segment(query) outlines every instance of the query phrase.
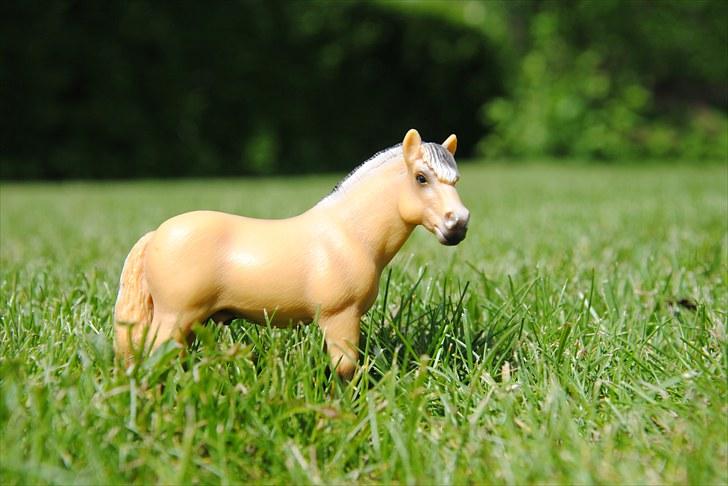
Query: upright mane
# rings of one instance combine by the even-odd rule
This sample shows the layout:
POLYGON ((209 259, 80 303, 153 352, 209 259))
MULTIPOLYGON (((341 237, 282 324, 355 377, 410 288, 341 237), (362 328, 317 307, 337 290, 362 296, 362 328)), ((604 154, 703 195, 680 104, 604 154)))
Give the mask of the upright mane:
MULTIPOLYGON (((353 169, 350 173, 337 183, 331 192, 325 199, 327 199, 337 194, 345 191, 372 170, 377 168, 389 162, 403 157, 402 144, 400 143, 378 152, 361 164, 353 169)), ((445 182, 452 183, 456 182, 460 176, 456 162, 450 152, 440 144, 436 143, 422 143, 422 147, 423 159, 427 165, 436 175, 441 180, 445 182)))

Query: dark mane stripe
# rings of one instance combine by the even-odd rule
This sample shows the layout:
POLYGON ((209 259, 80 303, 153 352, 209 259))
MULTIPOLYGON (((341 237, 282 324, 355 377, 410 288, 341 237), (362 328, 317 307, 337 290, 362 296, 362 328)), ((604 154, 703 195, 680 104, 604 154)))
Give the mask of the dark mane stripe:
MULTIPOLYGON (((426 143, 422 142, 422 149, 423 160, 439 179, 449 183, 453 183, 459 179, 459 172, 454 158, 446 148, 440 144, 436 143, 426 143)), ((401 142, 378 152, 368 159, 356 167, 346 176, 337 183, 329 194, 323 199, 326 199, 337 193, 349 182, 362 172, 371 170, 397 157, 402 155, 401 142)))

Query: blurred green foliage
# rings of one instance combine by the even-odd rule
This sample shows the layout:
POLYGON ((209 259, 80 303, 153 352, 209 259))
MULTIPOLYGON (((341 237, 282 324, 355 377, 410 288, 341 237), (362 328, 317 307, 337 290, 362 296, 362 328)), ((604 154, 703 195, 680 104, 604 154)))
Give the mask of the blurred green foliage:
POLYGON ((482 135, 476 108, 483 100, 503 93, 493 47, 477 30, 429 16, 407 16, 398 11, 362 2, 291 2, 280 0, 233 2, 165 2, 112 0, 103 2, 11 2, 2 6, 0 95, 6 115, 2 120, 2 176, 17 178, 109 177, 297 173, 327 170, 345 171, 382 148, 399 142, 408 128, 415 126, 430 137, 444 138, 454 130, 471 141, 482 135))
POLYGON ((686 2, 682 1, 628 2, 610 0, 598 2, 575 1, 528 4, 539 8, 517 14, 529 19, 526 46, 514 70, 516 74, 506 96, 487 102, 482 109, 483 122, 494 130, 479 143, 479 151, 486 155, 526 157, 543 156, 568 156, 591 159, 678 158, 697 160, 710 159, 726 160, 728 152, 728 122, 725 84, 728 79, 727 26, 728 2, 686 2))
POLYGON ((484 155, 517 157, 562 156, 620 160, 634 157, 725 158, 727 153, 728 1, 533 1, 289 2, 281 0, 205 3, 110 0, 106 2, 2 2, 0 13, 0 178, 87 178, 295 173, 347 170, 380 149, 399 141, 407 128, 417 127, 429 141, 456 132, 460 138, 460 157, 484 155))

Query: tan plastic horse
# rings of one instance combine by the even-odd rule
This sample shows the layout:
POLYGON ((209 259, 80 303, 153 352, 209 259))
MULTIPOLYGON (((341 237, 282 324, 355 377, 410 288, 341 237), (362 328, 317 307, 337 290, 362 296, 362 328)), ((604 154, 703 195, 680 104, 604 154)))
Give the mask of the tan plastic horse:
POLYGON ((460 176, 454 158, 457 142, 453 134, 442 144, 424 143, 414 128, 406 134, 403 143, 379 153, 360 166, 339 184, 330 195, 301 215, 283 220, 263 220, 210 211, 195 211, 170 218, 155 231, 147 233, 134 245, 124 264, 114 315, 117 353, 128 360, 139 350, 151 351, 171 338, 181 344, 186 341, 194 324, 212 319, 221 323, 237 317, 282 327, 317 320, 324 334, 328 352, 339 375, 349 379, 356 369, 361 316, 369 310, 376 298, 381 273, 418 224, 424 225, 444 245, 456 245, 465 238, 470 214, 463 205, 454 186, 460 176))

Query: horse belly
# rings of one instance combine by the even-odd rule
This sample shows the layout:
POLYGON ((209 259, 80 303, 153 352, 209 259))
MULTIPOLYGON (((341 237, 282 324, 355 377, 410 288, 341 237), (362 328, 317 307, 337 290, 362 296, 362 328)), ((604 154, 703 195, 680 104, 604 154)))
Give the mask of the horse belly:
POLYGON ((251 308, 247 309, 227 307, 223 312, 227 316, 231 318, 241 318, 262 325, 270 325, 276 327, 292 327, 311 323, 314 319, 304 310, 300 310, 288 308, 279 308, 271 309, 267 307, 262 308, 251 308))

